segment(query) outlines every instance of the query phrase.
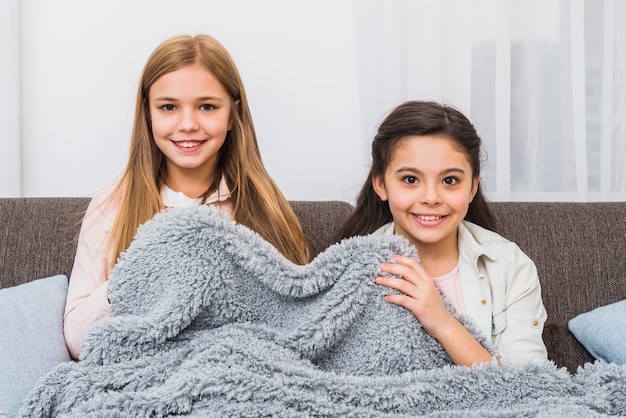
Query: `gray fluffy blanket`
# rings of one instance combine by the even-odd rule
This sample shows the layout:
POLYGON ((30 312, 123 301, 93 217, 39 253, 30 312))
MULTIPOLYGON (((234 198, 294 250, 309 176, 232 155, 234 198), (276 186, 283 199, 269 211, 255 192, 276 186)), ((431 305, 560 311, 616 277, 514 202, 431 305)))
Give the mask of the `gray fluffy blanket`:
MULTIPOLYGON (((443 348, 423 331, 411 312, 383 301, 382 296, 391 290, 373 284, 380 263, 394 253, 418 256, 401 237, 355 237, 330 247, 305 266, 294 265, 255 233, 218 214, 212 207, 174 209, 160 214, 140 228, 133 244, 122 256, 110 278, 109 290, 113 316, 94 325, 84 340, 81 361, 62 364, 41 379, 30 394, 19 414, 25 417, 153 417, 175 415, 199 417, 220 416, 253 417, 362 417, 417 416, 440 417, 600 416, 626 414, 626 368, 603 364, 588 364, 573 376, 549 362, 514 362, 504 359, 501 366, 491 363, 470 368, 453 366, 443 348)), ((475 333, 473 325, 460 316, 464 324, 475 333)), ((479 339, 491 351, 489 342, 479 339)))

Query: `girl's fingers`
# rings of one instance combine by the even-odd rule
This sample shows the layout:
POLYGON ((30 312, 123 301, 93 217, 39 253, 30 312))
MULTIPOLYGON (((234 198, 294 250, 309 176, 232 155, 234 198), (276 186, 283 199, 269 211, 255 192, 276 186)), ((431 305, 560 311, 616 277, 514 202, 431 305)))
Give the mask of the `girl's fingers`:
POLYGON ((418 261, 408 257, 394 256, 398 263, 380 263, 380 267, 383 272, 398 276, 415 285, 416 285, 421 281, 431 282, 432 280, 425 271, 418 261))
POLYGON ((392 257, 394 259, 400 264, 412 267, 419 270, 423 270, 423 268, 419 262, 419 261, 413 258, 400 255, 397 254, 393 254, 392 257))
POLYGON ((403 306, 411 311, 419 318, 424 309, 431 309, 426 307, 436 305, 441 300, 433 280, 426 272, 417 260, 405 256, 394 255, 393 257, 398 263, 381 263, 380 266, 382 272, 390 274, 396 277, 391 277, 383 275, 376 277, 375 282, 380 285, 399 291, 401 295, 388 295, 384 298, 389 302, 403 306))
POLYGON ((389 295, 384 296, 384 301, 395 304, 403 307, 410 311, 415 315, 416 309, 413 307, 416 303, 415 299, 406 295, 400 294, 395 294, 389 295))
POLYGON ((395 278, 383 276, 378 276, 374 279, 377 284, 397 290, 409 296, 414 297, 417 293, 415 285, 409 281, 401 278, 395 278))
POLYGON ((389 294, 384 296, 385 301, 401 306, 412 312, 427 333, 436 338, 443 333, 456 321, 450 312, 446 308, 433 280, 426 272, 417 260, 406 257, 393 255, 397 263, 380 263, 381 271, 397 277, 391 277, 382 275, 375 277, 375 283, 397 290, 401 294, 389 294))

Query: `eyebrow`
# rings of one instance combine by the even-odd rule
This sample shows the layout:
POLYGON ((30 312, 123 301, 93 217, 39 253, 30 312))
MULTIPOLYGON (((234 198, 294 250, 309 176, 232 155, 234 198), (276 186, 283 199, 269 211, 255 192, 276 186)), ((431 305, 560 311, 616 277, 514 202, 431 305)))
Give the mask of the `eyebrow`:
MULTIPOLYGON (((444 170, 438 174, 443 174, 460 173, 465 174, 465 170, 456 167, 452 167, 444 170)), ((411 167, 401 167, 394 172, 398 173, 405 172, 410 172, 419 174, 423 173, 421 171, 415 168, 411 167)))
MULTIPOLYGON (((223 99, 219 97, 215 96, 202 96, 204 97, 199 97, 194 100, 203 102, 207 101, 214 101, 223 102, 223 99)), ((163 101, 174 102, 178 101, 178 99, 170 97, 164 96, 160 96, 153 99, 155 101, 163 101)))

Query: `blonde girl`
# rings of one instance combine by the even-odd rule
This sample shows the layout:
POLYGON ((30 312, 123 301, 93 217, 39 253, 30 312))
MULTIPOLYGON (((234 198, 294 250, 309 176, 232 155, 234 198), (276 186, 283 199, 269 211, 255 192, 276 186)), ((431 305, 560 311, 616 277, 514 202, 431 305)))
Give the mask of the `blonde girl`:
POLYGON ((72 357, 79 358, 81 340, 90 325, 108 315, 107 278, 120 254, 128 248, 139 226, 166 208, 203 204, 213 205, 239 223, 257 232, 294 263, 305 264, 310 260, 310 249, 295 213, 265 169, 260 154, 254 127, 243 84, 232 58, 219 42, 207 35, 171 37, 155 49, 145 65, 138 90, 128 163, 119 181, 93 198, 84 217, 69 286, 64 327, 67 344, 72 357))

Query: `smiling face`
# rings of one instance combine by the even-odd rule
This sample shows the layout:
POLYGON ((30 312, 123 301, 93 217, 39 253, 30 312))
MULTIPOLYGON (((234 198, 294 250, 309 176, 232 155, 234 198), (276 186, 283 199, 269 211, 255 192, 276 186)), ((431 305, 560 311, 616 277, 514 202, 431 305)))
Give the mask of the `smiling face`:
POLYGON ((201 180, 211 183, 216 170, 218 152, 224 143, 227 133, 232 128, 231 107, 231 99, 222 85, 215 76, 199 63, 195 63, 166 74, 159 78, 150 88, 148 97, 153 137, 157 146, 165 156, 168 186, 175 187, 186 179, 201 180))
POLYGON ((373 187, 381 200, 387 201, 394 221, 395 233, 404 236, 420 251, 435 248, 445 251, 457 251, 457 227, 464 218, 478 187, 478 177, 474 178, 467 156, 463 153, 452 139, 446 136, 411 136, 402 139, 393 150, 389 164, 382 178, 378 176, 373 178, 373 187))

